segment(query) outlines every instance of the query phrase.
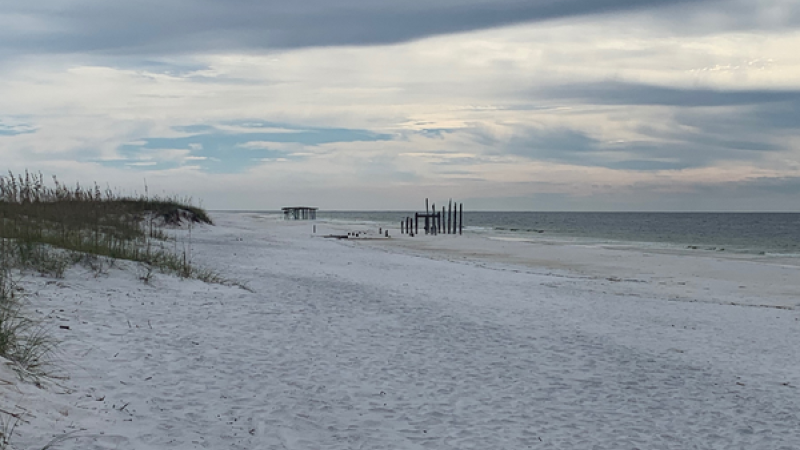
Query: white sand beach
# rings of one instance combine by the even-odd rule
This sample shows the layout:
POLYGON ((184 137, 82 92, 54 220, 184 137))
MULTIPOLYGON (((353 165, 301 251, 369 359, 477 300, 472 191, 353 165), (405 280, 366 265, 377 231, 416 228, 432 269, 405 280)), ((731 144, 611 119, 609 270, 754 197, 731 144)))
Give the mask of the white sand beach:
MULTIPOLYGON (((249 290, 156 274, 148 285, 134 264, 121 263, 100 276, 76 266, 60 281, 27 274, 21 281, 34 311, 61 342, 52 373, 62 378, 44 379, 39 387, 20 381, 8 367, 0 367, 0 408, 21 415, 12 440, 15 448, 41 448, 55 438, 59 449, 791 449, 800 444, 800 313, 800 268, 788 261, 705 252, 670 253, 620 248, 555 245, 495 240, 471 236, 403 236, 391 229, 392 239, 382 239, 365 226, 325 223, 289 222, 261 213, 214 213, 216 224, 191 230, 192 261, 248 286, 249 290), (369 231, 368 239, 329 239, 321 236, 359 230, 369 231)), ((188 244, 188 231, 180 231, 180 241, 188 244)))

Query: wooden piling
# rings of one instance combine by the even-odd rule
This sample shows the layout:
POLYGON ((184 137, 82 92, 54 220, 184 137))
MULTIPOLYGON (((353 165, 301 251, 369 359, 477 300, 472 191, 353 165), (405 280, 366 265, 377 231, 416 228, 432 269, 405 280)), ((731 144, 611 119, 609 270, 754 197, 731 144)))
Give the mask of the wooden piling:
MULTIPOLYGON (((436 222, 435 215, 433 216, 431 220, 431 230, 432 234, 436 235, 436 222)), ((434 202, 432 205, 431 212, 435 214, 436 209, 435 204, 434 202)))
POLYGON ((463 221, 463 203, 460 204, 459 221, 459 235, 463 234, 462 233, 463 221))
POLYGON ((452 198, 448 203, 448 210, 446 223, 447 229, 446 234, 451 234, 452 217, 452 198))
POLYGON ((425 232, 426 234, 430 234, 430 221, 428 216, 429 212, 429 200, 427 197, 425 200, 425 209, 426 207, 425 214, 426 214, 425 219, 425 232))
POLYGON ((453 202, 453 208, 451 213, 452 221, 451 234, 456 234, 457 226, 457 214, 458 204, 457 202, 453 202))
POLYGON ((452 229, 453 234, 457 234, 458 226, 458 202, 454 201, 453 206, 453 231, 452 229))

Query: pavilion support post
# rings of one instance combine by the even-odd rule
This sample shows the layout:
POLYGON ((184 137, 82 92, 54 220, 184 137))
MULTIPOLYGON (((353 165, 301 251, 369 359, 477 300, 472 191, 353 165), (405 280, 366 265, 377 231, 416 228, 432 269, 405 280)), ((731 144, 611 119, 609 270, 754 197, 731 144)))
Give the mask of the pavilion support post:
POLYGON ((459 235, 461 235, 463 230, 462 231, 463 225, 463 203, 460 204, 459 219, 459 235))

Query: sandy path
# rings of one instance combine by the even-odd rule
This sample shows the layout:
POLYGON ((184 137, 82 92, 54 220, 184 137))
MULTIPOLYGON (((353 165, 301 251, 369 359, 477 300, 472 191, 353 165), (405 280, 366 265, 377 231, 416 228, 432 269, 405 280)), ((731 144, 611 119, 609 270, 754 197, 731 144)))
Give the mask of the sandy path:
POLYGON ((232 215, 218 218, 220 226, 194 233, 195 258, 248 284, 254 292, 158 276, 154 286, 143 285, 131 272, 115 271, 96 279, 76 271, 63 285, 39 283, 35 303, 55 321, 71 325, 62 348, 74 391, 66 396, 76 412, 58 424, 62 431, 85 428, 61 448, 100 449, 194 448, 269 449, 510 449, 530 448, 765 449, 792 448, 800 439, 800 405, 797 400, 800 327, 796 311, 671 301, 656 297, 634 297, 589 290, 581 280, 432 259, 365 248, 359 243, 312 238, 305 225, 278 224, 232 215))

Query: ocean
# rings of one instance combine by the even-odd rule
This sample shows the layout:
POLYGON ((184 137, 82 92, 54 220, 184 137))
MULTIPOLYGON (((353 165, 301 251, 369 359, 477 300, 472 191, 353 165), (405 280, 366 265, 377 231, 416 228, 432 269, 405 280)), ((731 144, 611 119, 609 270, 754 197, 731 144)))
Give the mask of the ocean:
MULTIPOLYGON (((800 213, 668 213, 636 212, 496 212, 464 211, 464 233, 479 234, 498 239, 581 245, 610 245, 672 250, 691 250, 740 253, 769 256, 800 257, 800 213)), ((407 216, 413 217, 414 212, 398 211, 327 211, 319 210, 317 220, 356 222, 385 226, 399 227, 400 221, 407 216)))

